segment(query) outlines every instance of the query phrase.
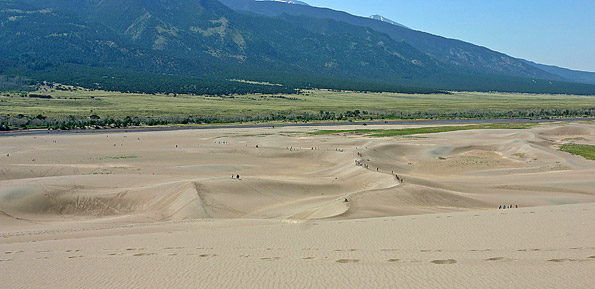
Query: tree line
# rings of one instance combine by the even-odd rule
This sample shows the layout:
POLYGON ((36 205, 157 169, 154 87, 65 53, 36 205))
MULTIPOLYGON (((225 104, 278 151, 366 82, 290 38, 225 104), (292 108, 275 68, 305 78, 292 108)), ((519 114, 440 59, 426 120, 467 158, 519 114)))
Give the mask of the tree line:
POLYGON ((238 123, 249 122, 271 122, 275 121, 294 122, 329 121, 348 121, 418 119, 500 119, 513 118, 542 119, 565 118, 590 118, 595 117, 595 108, 567 109, 550 108, 552 109, 527 109, 504 111, 494 111, 488 110, 444 112, 430 111, 402 112, 371 112, 364 110, 349 110, 339 113, 327 111, 297 113, 293 112, 282 112, 265 115, 252 115, 223 117, 191 115, 185 116, 139 117, 130 116, 122 117, 104 117, 94 114, 88 117, 77 116, 59 117, 49 117, 41 115, 31 116, 20 114, 15 116, 5 115, 0 115, 0 131, 40 128, 54 130, 93 129, 120 128, 144 126, 170 125, 238 123))

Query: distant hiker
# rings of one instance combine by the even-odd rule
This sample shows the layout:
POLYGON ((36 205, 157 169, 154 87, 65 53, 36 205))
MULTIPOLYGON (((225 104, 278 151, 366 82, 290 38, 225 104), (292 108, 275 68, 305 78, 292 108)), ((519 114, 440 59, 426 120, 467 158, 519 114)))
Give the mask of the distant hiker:
POLYGON ((259 145, 257 143, 256 148, 259 148, 259 145))
POLYGON ((379 169, 377 166, 377 171, 378 173, 379 169))
POLYGON ((234 179, 234 174, 233 175, 232 173, 231 178, 234 179))
POLYGON ((348 202, 350 201, 346 198, 345 197, 344 202, 348 202))
POLYGON ((515 205, 515 208, 518 208, 518 205, 515 205))
POLYGON ((502 209, 502 206, 500 204, 499 209, 502 209))
POLYGON ((240 179, 239 173, 236 177, 238 179, 240 179))

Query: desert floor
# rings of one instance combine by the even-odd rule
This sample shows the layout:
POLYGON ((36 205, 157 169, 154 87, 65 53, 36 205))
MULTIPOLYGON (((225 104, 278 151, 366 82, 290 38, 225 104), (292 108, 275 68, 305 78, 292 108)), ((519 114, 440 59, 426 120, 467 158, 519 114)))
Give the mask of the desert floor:
MULTIPOLYGON (((0 137, 0 283, 2 288, 119 288, 123 287, 280 288, 589 288, 595 281, 595 162, 557 150, 557 145, 569 142, 595 144, 594 122, 546 124, 523 130, 474 130, 378 139, 355 134, 312 135, 307 133, 324 127, 247 128, 142 132, 47 134, 0 137), (501 204, 519 208, 499 210, 501 204)), ((399 128, 410 127, 396 125, 365 128, 399 128)))

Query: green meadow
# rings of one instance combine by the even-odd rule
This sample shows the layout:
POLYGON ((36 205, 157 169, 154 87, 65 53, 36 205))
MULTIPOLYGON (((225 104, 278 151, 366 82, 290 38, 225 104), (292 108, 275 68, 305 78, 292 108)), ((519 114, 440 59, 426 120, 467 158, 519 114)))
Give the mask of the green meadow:
POLYGON ((485 93, 457 92, 450 94, 416 94, 337 92, 321 90, 305 91, 301 94, 283 95, 264 95, 258 94, 212 97, 192 95, 137 94, 100 91, 52 91, 48 99, 42 98, 22 97, 17 94, 0 93, 0 110, 2 115, 16 116, 20 114, 28 116, 64 117, 68 116, 87 117, 93 115, 118 118, 129 117, 155 117, 196 115, 218 119, 263 118, 273 115, 293 116, 302 115, 313 115, 323 119, 342 119, 352 117, 360 118, 381 116, 389 118, 431 118, 454 117, 510 117, 532 115, 538 117, 540 113, 550 111, 562 117, 566 114, 574 116, 592 112, 595 107, 595 96, 485 93))
POLYGON ((590 160, 595 160, 595 145, 582 144, 566 143, 568 144, 563 144, 560 146, 560 150, 573 154, 578 155, 590 160))
POLYGON ((482 129, 526 129, 538 125, 535 123, 494 123, 490 124, 471 125, 457 126, 449 126, 427 127, 414 128, 396 129, 367 129, 345 130, 323 130, 312 132, 309 134, 317 135, 340 134, 361 134, 373 137, 382 137, 403 136, 420 134, 424 134, 445 132, 465 130, 482 129))

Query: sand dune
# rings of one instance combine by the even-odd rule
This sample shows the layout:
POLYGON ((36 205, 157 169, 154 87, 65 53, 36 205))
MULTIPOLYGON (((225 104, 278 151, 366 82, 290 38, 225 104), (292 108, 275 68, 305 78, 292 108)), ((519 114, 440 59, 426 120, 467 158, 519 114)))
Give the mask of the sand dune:
MULTIPOLYGON (((308 136, 299 133, 309 128, 298 128, 293 135, 272 134, 268 128, 244 137, 242 131, 219 130, 209 131, 182 131, 151 133, 125 133, 102 135, 27 136, 2 139, 4 149, 10 153, 1 168, 3 186, 0 190, 0 209, 5 215, 36 221, 68 219, 67 220, 136 215, 148 222, 206 218, 255 218, 304 219, 337 217, 356 218, 493 208, 505 203, 514 203, 522 206, 547 205, 552 193, 563 194, 564 203, 592 201, 594 182, 589 176, 594 170, 592 162, 557 150, 554 145, 570 135, 592 140, 594 128, 588 124, 543 126, 528 130, 477 130, 432 134, 417 138, 367 138, 360 136, 308 136), (407 181, 401 185, 392 173, 398 174, 407 181), (356 160, 368 167, 354 165, 356 160)), ((561 202, 553 198, 552 205, 561 202)))
POLYGON ((10 287, 236 287, 498 287, 582 287, 594 280, 587 272, 594 270, 591 222, 595 195, 595 162, 557 150, 557 145, 568 142, 595 143, 594 123, 546 124, 527 130, 470 130, 406 137, 376 138, 347 134, 313 136, 306 132, 325 128, 316 127, 198 130, 99 134, 77 134, 0 137, 0 240, 3 283, 10 287), (38 272, 57 266, 62 269, 54 274, 38 272), (518 205, 521 209, 497 210, 503 205, 518 205), (40 269, 24 274, 29 263, 40 269), (518 282, 501 283, 508 275, 518 282), (130 270, 141 272, 132 279, 130 270), (110 268, 128 268, 119 273, 110 268))

